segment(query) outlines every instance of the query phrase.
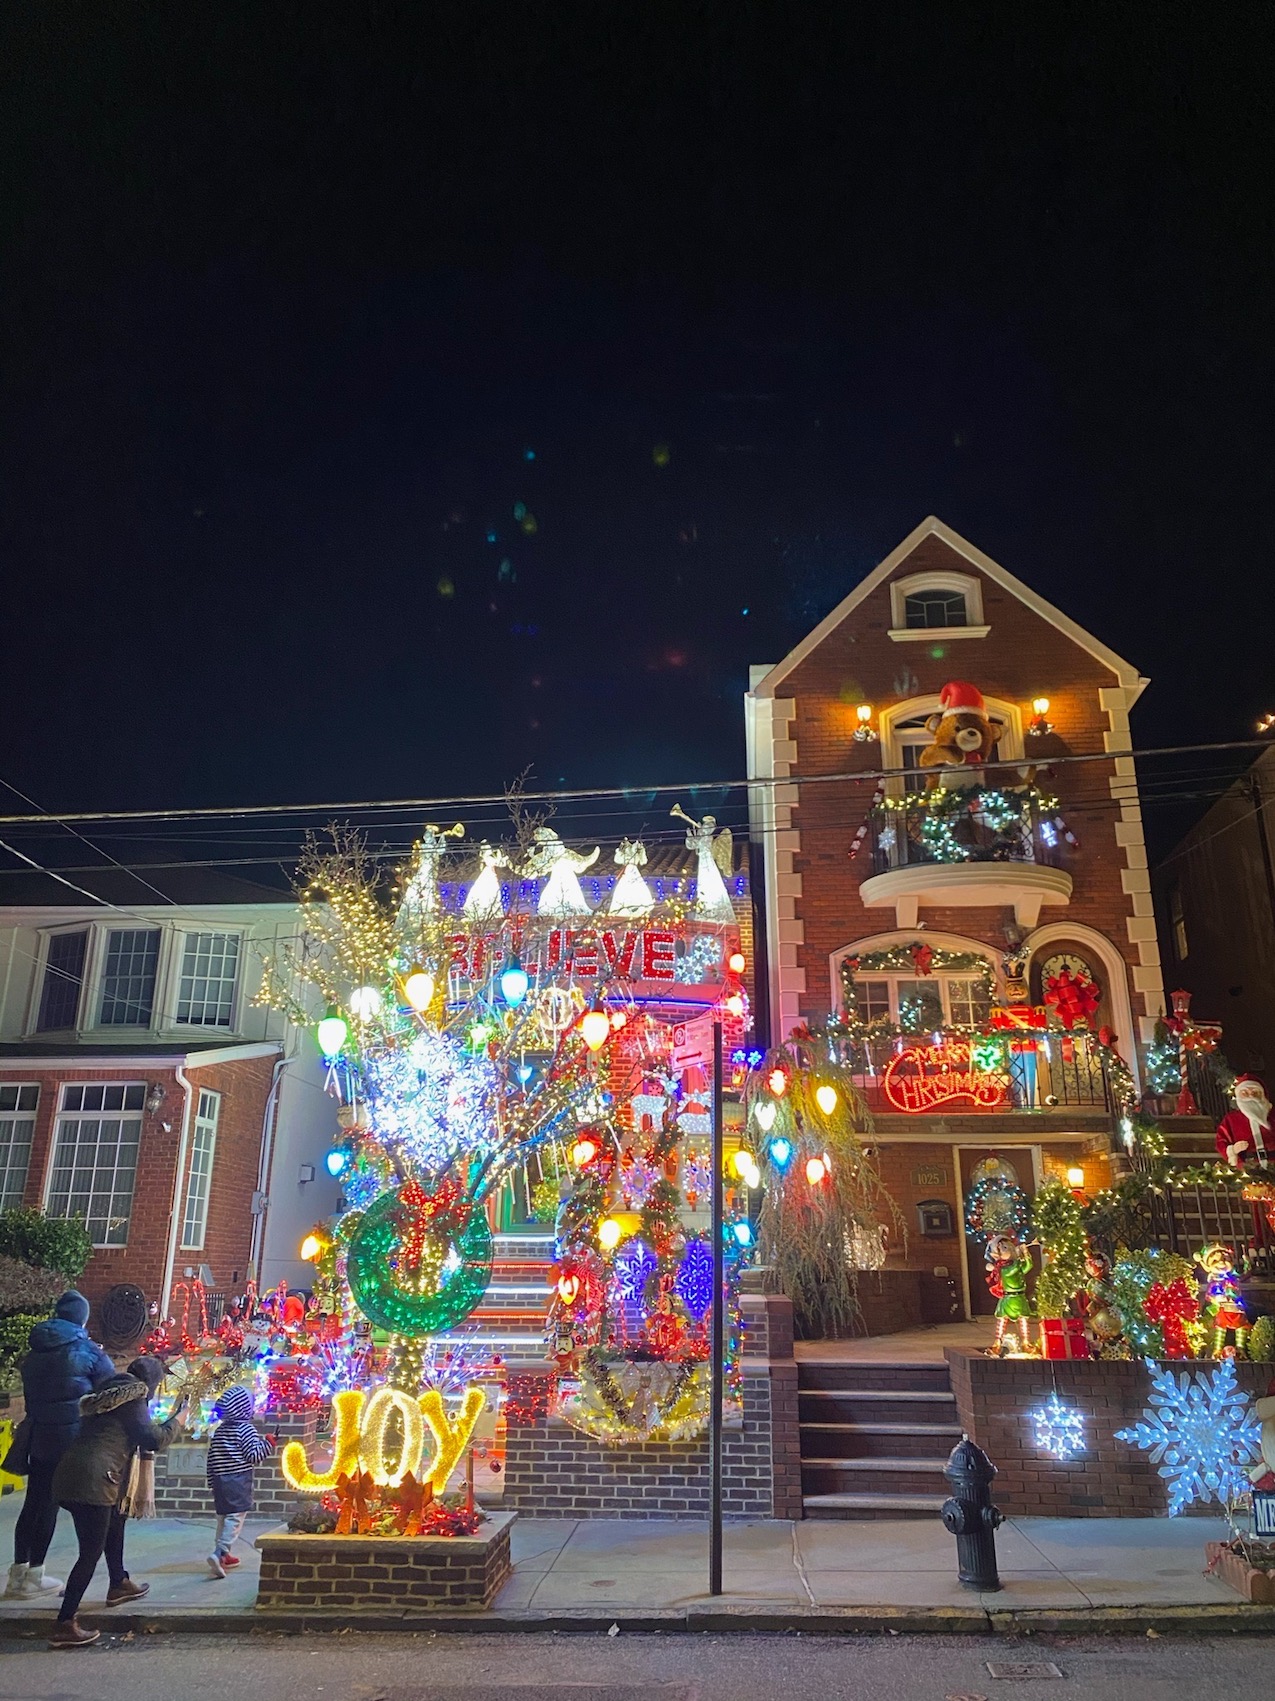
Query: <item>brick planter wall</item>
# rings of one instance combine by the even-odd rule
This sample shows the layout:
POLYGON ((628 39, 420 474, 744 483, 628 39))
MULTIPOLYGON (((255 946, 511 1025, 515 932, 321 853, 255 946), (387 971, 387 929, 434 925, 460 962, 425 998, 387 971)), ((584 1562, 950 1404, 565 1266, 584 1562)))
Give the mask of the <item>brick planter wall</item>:
MULTIPOLYGON (((214 1518, 213 1497, 206 1478, 207 1441, 178 1440, 169 1451, 159 1454, 155 1461, 155 1500, 157 1515, 171 1517, 214 1518)), ((318 1413, 283 1413, 257 1426, 280 1436, 277 1451, 255 1468, 253 1516, 289 1518, 301 1502, 314 1498, 300 1494, 285 1481, 278 1460, 287 1442, 297 1440, 310 1449, 317 1433, 318 1413)))
MULTIPOLYGON (((1167 1489, 1148 1453, 1114 1437, 1116 1431, 1138 1422, 1148 1402, 1151 1382, 1142 1361, 1084 1361, 998 1360, 950 1347, 946 1350, 961 1426, 999 1469, 992 1491, 994 1501, 1006 1514, 1075 1517, 1167 1516, 1167 1489), (1033 1446, 1027 1412, 1044 1403, 1056 1385, 1060 1401, 1084 1412, 1087 1451, 1080 1458, 1063 1463, 1033 1446)), ((1274 1371, 1270 1364, 1239 1362, 1237 1384, 1255 1397, 1263 1395, 1274 1371)), ((1217 1515, 1217 1506, 1198 1508, 1203 1515, 1217 1515)), ((1186 1361, 1172 1365, 1175 1371, 1193 1368, 1186 1361)), ((1213 1368, 1206 1360, 1198 1368, 1213 1368)))
POLYGON ((511 1573, 510 1532, 516 1513, 493 1513, 475 1536, 458 1538, 347 1536, 271 1533, 256 1538, 262 1558, 257 1603, 259 1611, 396 1611, 481 1610, 489 1606, 511 1573))

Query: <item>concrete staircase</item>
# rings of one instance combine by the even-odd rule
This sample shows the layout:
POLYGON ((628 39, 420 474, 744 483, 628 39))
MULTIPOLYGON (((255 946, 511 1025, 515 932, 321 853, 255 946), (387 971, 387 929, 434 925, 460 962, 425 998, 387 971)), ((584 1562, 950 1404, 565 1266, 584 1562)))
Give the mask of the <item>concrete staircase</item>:
POLYGON ((528 1230, 494 1235, 493 1273, 482 1302, 460 1326, 437 1337, 441 1344, 466 1343, 506 1362, 545 1359, 544 1331, 551 1296, 548 1279, 553 1260, 553 1231, 528 1230))
POLYGON ((949 1490, 941 1470, 962 1434, 946 1363, 884 1363, 802 1358, 797 1365, 804 1515, 808 1518, 837 1519, 914 1518, 936 1516, 949 1490))

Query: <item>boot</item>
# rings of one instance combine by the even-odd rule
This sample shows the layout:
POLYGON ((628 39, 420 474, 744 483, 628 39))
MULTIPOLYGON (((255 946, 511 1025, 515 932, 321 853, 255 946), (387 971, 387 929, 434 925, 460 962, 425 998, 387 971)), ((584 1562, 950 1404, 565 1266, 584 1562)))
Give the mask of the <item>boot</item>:
POLYGON ((48 1637, 48 1646, 52 1648, 70 1648, 87 1646, 97 1641, 100 1637, 100 1631, 87 1629, 79 1625, 77 1618, 73 1617, 69 1620, 56 1622, 48 1637))
POLYGON ((138 1599, 146 1595, 150 1584, 137 1582, 126 1576, 119 1584, 110 1587, 106 1596, 106 1605, 111 1606, 138 1599))
POLYGON ((22 1586, 29 1568, 25 1563, 14 1563, 9 1567, 7 1586, 4 1592, 4 1599, 22 1598, 23 1591, 22 1586))
POLYGON ((17 1591, 20 1598, 37 1599, 46 1593, 55 1593, 64 1589, 63 1581, 45 1573, 42 1565, 28 1565, 17 1591))

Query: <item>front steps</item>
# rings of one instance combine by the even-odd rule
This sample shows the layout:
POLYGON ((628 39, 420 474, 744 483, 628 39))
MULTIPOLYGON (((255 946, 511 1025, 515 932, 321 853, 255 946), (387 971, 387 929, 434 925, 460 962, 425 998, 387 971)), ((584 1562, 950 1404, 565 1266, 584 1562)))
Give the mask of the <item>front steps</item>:
POLYGON ((935 1517, 949 1491, 942 1470, 961 1433, 946 1363, 882 1363, 802 1358, 797 1366, 804 1516, 808 1518, 843 1519, 935 1517))
POLYGON ((543 1361, 546 1356, 545 1331, 551 1296, 548 1277, 553 1261, 553 1230, 494 1234, 494 1259, 491 1279, 480 1305, 455 1329, 435 1337, 442 1346, 466 1343, 472 1351, 505 1362, 543 1361))

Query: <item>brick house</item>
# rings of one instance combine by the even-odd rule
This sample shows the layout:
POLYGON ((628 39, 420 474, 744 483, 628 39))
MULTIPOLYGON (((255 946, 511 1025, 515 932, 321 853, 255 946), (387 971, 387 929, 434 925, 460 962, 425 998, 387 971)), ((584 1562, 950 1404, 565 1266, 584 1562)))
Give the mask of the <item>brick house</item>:
POLYGON ((970 1313, 990 1308, 980 1265, 963 1232, 963 1204, 973 1166, 999 1154, 1029 1189, 1047 1169, 1083 1168, 1090 1188, 1106 1179, 1114 1130, 1099 1047, 1093 1033, 1043 1034, 1017 1048, 994 1088, 973 1094, 969 1036, 996 1006, 1046 1008, 1064 969, 1091 977, 1102 997, 1091 1027, 1110 1026, 1135 1079, 1164 999, 1135 770, 1130 749, 1129 713, 1148 681, 1089 632, 936 518, 910 533, 783 661, 753 669, 745 705, 749 779, 776 782, 751 788, 751 836, 759 909, 759 951, 768 965, 758 1010, 775 1044, 800 1022, 822 1022, 848 1003, 880 1029, 881 1042, 865 1043, 861 1086, 872 1109, 881 1169, 908 1229, 890 1237, 888 1264, 957 1281, 959 1304, 970 1313), (999 791, 995 805, 974 809, 958 798, 948 819, 937 819, 916 764, 946 683, 972 683, 1001 729, 985 782, 999 791))
POLYGON ((335 1105, 322 1092, 322 1069, 312 1038, 254 1002, 267 952, 297 930, 298 908, 259 888, 258 901, 205 901, 209 882, 180 871, 191 901, 125 903, 123 876, 104 874, 94 881, 105 894, 119 881, 118 907, 35 902, 0 908, 0 1209, 34 1205, 54 1215, 85 1215, 96 1246, 81 1284, 93 1300, 119 1281, 135 1284, 166 1309, 175 1284, 195 1273, 217 1293, 240 1293, 250 1276, 264 1287, 305 1275, 296 1250, 307 1227, 332 1209, 337 1191, 321 1162, 335 1131, 335 1105))

